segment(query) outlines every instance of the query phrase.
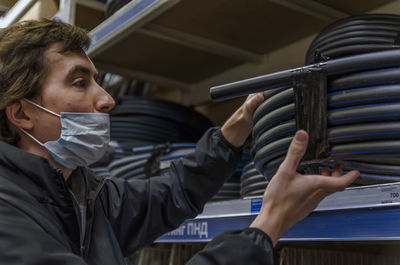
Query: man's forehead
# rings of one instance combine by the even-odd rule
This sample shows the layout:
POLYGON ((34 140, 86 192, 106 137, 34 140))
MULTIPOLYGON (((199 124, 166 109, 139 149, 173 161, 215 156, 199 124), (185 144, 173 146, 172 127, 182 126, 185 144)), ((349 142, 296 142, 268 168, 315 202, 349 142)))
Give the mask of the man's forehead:
POLYGON ((88 67, 94 71, 96 73, 98 72, 97 71, 89 57, 83 51, 81 52, 69 51, 61 52, 64 45, 60 42, 56 43, 54 43, 50 45, 49 46, 46 50, 44 54, 45 59, 51 64, 64 63, 66 62, 66 58, 80 60, 80 64, 84 63, 88 63, 88 67))
POLYGON ((63 43, 59 42, 51 44, 50 44, 46 50, 45 49, 44 55, 46 59, 53 63, 58 61, 66 57, 71 55, 83 58, 89 60, 91 63, 91 61, 87 55, 82 51, 83 52, 71 51, 66 51, 62 52, 63 47, 63 43))

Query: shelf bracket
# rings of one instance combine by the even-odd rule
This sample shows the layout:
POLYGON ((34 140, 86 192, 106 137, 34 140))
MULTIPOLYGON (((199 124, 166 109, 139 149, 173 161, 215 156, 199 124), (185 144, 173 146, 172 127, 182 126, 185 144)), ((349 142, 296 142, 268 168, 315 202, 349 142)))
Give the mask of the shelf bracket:
POLYGON ((336 20, 350 16, 350 14, 343 12, 323 4, 317 2, 312 0, 269 0, 269 1, 293 10, 313 17, 324 21, 331 22, 336 21, 336 20))
POLYGON ((124 37, 137 30, 145 24, 179 2, 179 0, 135 0, 131 1, 120 9, 110 17, 91 31, 89 32, 92 42, 87 52, 88 55, 93 58, 117 42, 121 41, 124 37))
POLYGON ((138 32, 146 35, 182 45, 192 48, 228 58, 241 61, 255 63, 261 63, 263 59, 262 55, 219 42, 208 39, 173 29, 161 26, 153 23, 149 23, 144 27, 139 29, 138 32))
POLYGON ((191 85, 187 83, 182 82, 172 79, 153 74, 145 72, 129 69, 122 67, 109 64, 96 61, 95 63, 97 68, 103 71, 115 73, 128 77, 139 80, 147 81, 161 87, 170 88, 174 88, 178 89, 182 91, 191 91, 191 85))

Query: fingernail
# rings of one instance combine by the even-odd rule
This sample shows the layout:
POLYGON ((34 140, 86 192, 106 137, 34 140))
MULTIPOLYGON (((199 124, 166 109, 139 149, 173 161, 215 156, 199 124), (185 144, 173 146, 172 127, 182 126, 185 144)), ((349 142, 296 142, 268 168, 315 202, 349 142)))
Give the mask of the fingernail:
POLYGON ((306 137, 304 133, 297 133, 296 136, 296 140, 300 142, 304 142, 306 139, 306 137))

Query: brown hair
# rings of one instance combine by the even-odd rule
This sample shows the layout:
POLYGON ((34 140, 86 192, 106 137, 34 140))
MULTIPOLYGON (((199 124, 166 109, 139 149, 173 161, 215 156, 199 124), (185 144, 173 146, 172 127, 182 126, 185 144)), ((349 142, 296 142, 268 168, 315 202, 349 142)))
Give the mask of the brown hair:
POLYGON ((4 29, 0 30, 0 141, 4 141, 11 144, 16 145, 19 140, 18 134, 11 128, 5 113, 5 108, 10 105, 23 98, 31 98, 39 94, 42 84, 48 73, 48 69, 44 55, 45 50, 52 44, 58 42, 62 43, 61 52, 71 51, 76 52, 81 52, 87 49, 90 44, 90 40, 86 31, 77 27, 60 22, 56 22, 48 20, 35 21, 31 20, 18 23, 4 29))

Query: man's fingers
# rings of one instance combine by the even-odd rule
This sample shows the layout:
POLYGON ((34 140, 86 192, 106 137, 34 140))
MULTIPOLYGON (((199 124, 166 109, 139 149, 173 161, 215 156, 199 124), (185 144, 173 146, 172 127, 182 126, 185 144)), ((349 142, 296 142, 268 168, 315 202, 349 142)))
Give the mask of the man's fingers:
POLYGON ((301 130, 297 131, 290 145, 285 159, 282 163, 280 167, 280 170, 287 170, 290 172, 294 172, 297 168, 299 163, 304 155, 305 152, 307 148, 308 142, 308 134, 304 130, 301 130))
POLYGON ((342 168, 340 164, 335 164, 332 171, 332 176, 335 177, 340 177, 342 174, 342 168))
POLYGON ((319 188, 328 192, 334 192, 338 191, 343 190, 347 187, 352 183, 353 183, 355 179, 360 175, 359 171, 355 170, 353 170, 342 176, 334 177, 330 177, 320 176, 319 182, 319 188))
POLYGON ((329 176, 329 168, 330 167, 326 166, 321 170, 321 175, 325 176, 329 176))
POLYGON ((247 97, 245 106, 248 112, 248 113, 253 114, 256 108, 264 101, 264 97, 262 93, 257 93, 255 94, 251 94, 247 97))

